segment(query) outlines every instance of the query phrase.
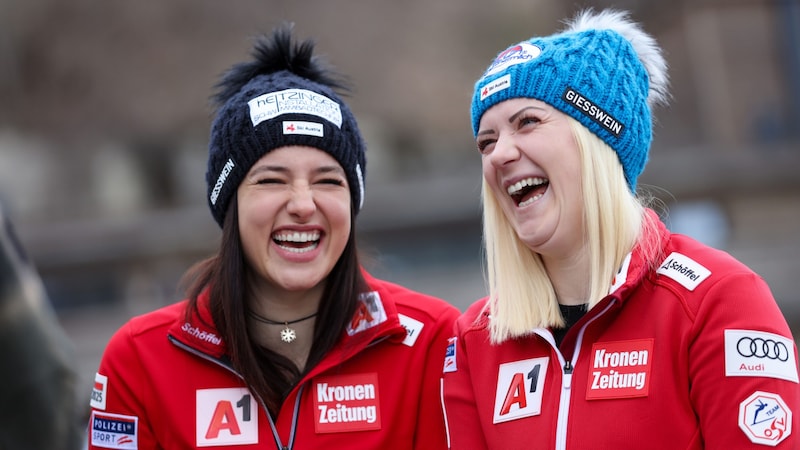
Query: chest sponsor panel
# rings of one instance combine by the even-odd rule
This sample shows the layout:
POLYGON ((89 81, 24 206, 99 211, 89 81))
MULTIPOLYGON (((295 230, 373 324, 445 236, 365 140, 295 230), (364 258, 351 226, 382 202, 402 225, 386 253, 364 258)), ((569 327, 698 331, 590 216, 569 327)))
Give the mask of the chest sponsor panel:
POLYGON ((589 373, 587 381, 586 394, 586 400, 594 400, 620 398, 643 397, 648 396, 653 356, 653 339, 632 340, 595 343, 592 348, 589 373))
POLYGON ((381 429, 380 397, 377 373, 361 373, 357 374, 339 375, 318 377, 313 380, 313 389, 315 424, 315 432, 320 433, 332 433, 373 430, 381 429))
POLYGON ((253 444, 258 443, 258 407, 255 398, 247 388, 239 387, 232 388, 202 389, 196 391, 196 446, 201 447, 253 444))
POLYGON ((498 370, 498 377, 496 387, 493 418, 493 424, 500 423, 541 414, 542 403, 544 386, 550 357, 539 357, 500 364, 498 370))

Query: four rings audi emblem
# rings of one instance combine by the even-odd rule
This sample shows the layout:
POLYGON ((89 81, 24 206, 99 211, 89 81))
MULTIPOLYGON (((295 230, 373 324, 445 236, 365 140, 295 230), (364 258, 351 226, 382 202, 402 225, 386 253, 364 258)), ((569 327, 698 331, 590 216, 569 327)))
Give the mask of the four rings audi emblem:
POLYGON ((789 351, 787 347, 784 343, 769 339, 746 337, 741 337, 737 343, 737 350, 740 355, 744 357, 766 358, 774 360, 778 360, 784 362, 788 360, 789 356, 789 351))

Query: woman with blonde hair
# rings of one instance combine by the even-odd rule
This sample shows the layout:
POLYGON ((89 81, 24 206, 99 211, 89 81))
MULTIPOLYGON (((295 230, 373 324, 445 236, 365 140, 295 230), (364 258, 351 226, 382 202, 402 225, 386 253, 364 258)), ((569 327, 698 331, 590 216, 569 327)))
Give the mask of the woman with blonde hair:
POLYGON ((483 168, 484 238, 489 295, 471 306, 457 321, 444 364, 443 402, 452 449, 740 449, 766 445, 789 449, 798 447, 796 406, 800 403, 796 346, 790 330, 763 279, 729 255, 669 230, 636 193, 637 178, 645 167, 652 139, 652 108, 668 100, 667 66, 656 41, 622 10, 586 11, 575 16, 563 31, 550 36, 530 38, 501 52, 476 84, 471 108, 473 129, 483 168))

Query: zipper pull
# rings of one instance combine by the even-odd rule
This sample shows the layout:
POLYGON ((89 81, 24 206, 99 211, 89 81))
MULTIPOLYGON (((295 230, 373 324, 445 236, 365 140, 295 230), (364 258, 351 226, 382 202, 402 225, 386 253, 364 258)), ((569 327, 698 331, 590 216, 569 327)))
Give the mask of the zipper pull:
POLYGON ((564 374, 571 375, 573 371, 573 368, 570 360, 567 360, 563 368, 564 374))

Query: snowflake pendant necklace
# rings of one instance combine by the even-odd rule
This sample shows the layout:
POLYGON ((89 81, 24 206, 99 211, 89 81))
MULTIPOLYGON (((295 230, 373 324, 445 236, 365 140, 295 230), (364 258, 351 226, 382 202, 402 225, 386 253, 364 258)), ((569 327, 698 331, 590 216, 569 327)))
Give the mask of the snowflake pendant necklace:
POLYGON ((250 317, 260 322, 272 325, 283 325, 284 327, 280 332, 280 339, 286 343, 292 343, 297 337, 296 330, 290 327, 288 325, 304 321, 315 317, 318 313, 316 312, 307 316, 291 321, 278 322, 259 315, 248 309, 247 312, 250 317))

